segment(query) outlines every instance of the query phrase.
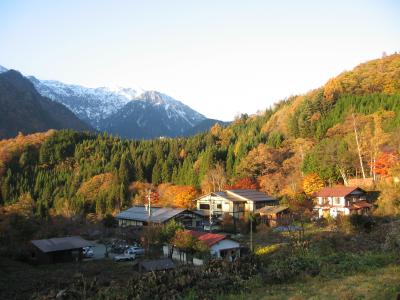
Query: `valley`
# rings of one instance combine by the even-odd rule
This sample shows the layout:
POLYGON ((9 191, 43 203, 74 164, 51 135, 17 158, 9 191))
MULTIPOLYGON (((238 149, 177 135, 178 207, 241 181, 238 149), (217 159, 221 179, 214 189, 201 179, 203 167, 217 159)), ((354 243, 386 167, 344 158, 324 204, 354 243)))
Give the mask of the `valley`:
MULTIPOLYGON (((161 299, 336 299, 340 298, 391 299, 398 295, 400 164, 400 54, 393 54, 363 63, 331 79, 324 85, 304 94, 287 98, 256 115, 242 114, 229 124, 211 121, 170 97, 156 92, 146 92, 126 103, 108 115, 106 132, 101 132, 95 125, 101 113, 83 116, 93 127, 73 128, 71 124, 84 124, 76 117, 63 123, 65 111, 55 112, 60 104, 40 95, 31 82, 16 71, 0 73, 0 99, 11 100, 4 105, 9 108, 20 100, 26 100, 28 114, 21 114, 21 122, 7 111, 9 118, 2 129, 12 123, 13 136, 0 141, 0 263, 1 267, 0 293, 9 298, 33 299, 66 298, 151 299, 156 295, 161 299), (81 257, 82 246, 63 247, 64 256, 45 252, 35 257, 40 249, 32 248, 32 240, 48 243, 49 239, 73 237, 101 247, 105 253, 95 260, 81 257), (144 253, 143 257, 129 256, 122 250, 139 244, 144 253), (128 263, 111 260, 116 254, 129 257, 128 263), (184 131, 200 126, 202 132, 184 136, 184 131), (143 265, 156 268, 148 273, 143 265), (22 121, 33 126, 26 130, 22 121), (13 274, 20 274, 18 285, 13 274), (66 269, 59 274, 59 265, 66 269), (31 122, 33 116, 42 118, 31 122), (145 119, 142 113, 152 117, 145 119)), ((79 107, 64 104, 78 115, 79 107)))

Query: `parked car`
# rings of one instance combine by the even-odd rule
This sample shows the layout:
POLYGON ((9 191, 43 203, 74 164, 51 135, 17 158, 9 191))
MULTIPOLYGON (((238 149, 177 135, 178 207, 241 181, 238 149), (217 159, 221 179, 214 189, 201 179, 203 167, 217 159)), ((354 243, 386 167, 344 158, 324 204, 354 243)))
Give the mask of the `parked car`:
POLYGON ((94 256, 94 252, 92 248, 92 246, 87 246, 89 247, 84 247, 82 248, 83 252, 83 257, 86 258, 92 258, 94 256))
POLYGON ((127 247, 127 242, 124 240, 116 240, 112 243, 111 247, 111 251, 112 253, 123 254, 126 250, 128 246, 127 247))
POLYGON ((113 258, 114 261, 116 262, 127 261, 131 261, 135 260, 136 256, 135 254, 124 254, 122 255, 118 255, 113 258))
POLYGON ((145 249, 141 247, 137 246, 129 246, 126 251, 125 253, 128 254, 135 254, 137 256, 141 256, 145 254, 145 249))

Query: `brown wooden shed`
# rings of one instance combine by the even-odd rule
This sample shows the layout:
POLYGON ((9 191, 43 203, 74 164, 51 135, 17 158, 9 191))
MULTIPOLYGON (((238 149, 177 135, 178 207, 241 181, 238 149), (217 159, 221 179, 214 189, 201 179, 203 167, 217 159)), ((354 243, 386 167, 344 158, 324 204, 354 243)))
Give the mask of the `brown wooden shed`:
POLYGON ((32 240, 31 243, 34 246, 32 252, 32 263, 43 264, 55 263, 64 262, 79 261, 83 258, 82 251, 83 247, 91 246, 90 242, 84 239, 79 236, 73 236, 69 237, 66 237, 36 240, 32 240))
POLYGON ((257 210, 256 212, 260 215, 262 223, 266 224, 271 227, 274 227, 279 225, 286 220, 287 220, 290 215, 290 211, 288 207, 286 206, 266 206, 257 210))

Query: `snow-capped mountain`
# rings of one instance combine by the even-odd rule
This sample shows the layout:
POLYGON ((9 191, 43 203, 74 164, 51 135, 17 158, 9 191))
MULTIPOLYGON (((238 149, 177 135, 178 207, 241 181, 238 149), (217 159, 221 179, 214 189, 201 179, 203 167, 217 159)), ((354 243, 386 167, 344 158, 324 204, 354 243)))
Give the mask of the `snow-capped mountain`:
MULTIPOLYGON (((173 137, 183 135, 192 129, 198 132, 197 125, 208 119, 202 115, 181 102, 165 94, 155 91, 146 91, 140 88, 118 87, 108 87, 90 88, 78 85, 68 84, 53 80, 40 80, 32 76, 27 76, 40 94, 64 105, 68 108, 79 118, 98 130, 107 132, 127 138, 154 138, 162 136, 173 137)), ((0 73, 8 70, 0 66, 0 73)))
POLYGON ((203 115, 195 111, 188 106, 177 100, 169 96, 156 91, 146 91, 139 96, 134 99, 137 100, 145 101, 152 104, 154 106, 162 106, 164 109, 168 118, 177 120, 180 118, 187 122, 189 125, 194 126, 206 118, 203 115))
POLYGON ((39 80, 31 76, 30 79, 40 94, 54 100, 62 103, 75 113, 79 118, 89 123, 98 130, 105 131, 128 138, 151 138, 160 136, 175 136, 190 128, 206 118, 181 102, 176 100, 171 97, 156 91, 145 91, 141 89, 137 89, 122 87, 108 88, 110 87, 89 88, 77 85, 64 84, 62 82, 50 80, 39 80), (157 135, 148 133, 147 128, 151 133, 153 128, 165 128, 165 131, 157 131, 157 135), (137 123, 138 128, 134 129, 131 123, 137 123), (160 117, 157 119, 153 119, 155 112, 160 117), (138 130, 143 134, 137 134, 138 130))
POLYGON ((154 91, 147 91, 127 104, 116 113, 103 120, 101 129, 107 132, 129 138, 151 138, 163 136, 173 137, 183 135, 189 129, 206 119, 204 116, 182 103, 164 94, 154 91))
POLYGON ((81 119, 87 122, 97 129, 101 129, 101 121, 116 112, 142 92, 140 89, 139 91, 129 88, 111 88, 105 87, 93 88, 89 88, 77 85, 66 84, 58 81, 50 80, 39 80, 32 76, 27 77, 30 79, 40 94, 65 105, 77 115, 81 119))

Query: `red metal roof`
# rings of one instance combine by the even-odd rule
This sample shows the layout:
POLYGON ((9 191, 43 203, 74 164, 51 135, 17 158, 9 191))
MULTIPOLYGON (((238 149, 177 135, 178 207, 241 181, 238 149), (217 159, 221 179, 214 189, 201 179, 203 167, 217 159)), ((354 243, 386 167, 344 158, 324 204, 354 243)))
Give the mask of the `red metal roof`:
POLYGON ((204 232, 195 231, 191 230, 186 230, 184 231, 190 234, 194 237, 203 242, 209 247, 210 247, 216 244, 222 240, 225 239, 225 236, 220 234, 216 234, 204 232))
POLYGON ((338 186, 336 187, 326 187, 316 193, 316 197, 344 197, 356 190, 358 189, 362 191, 364 191, 358 187, 350 187, 342 186, 338 186))

